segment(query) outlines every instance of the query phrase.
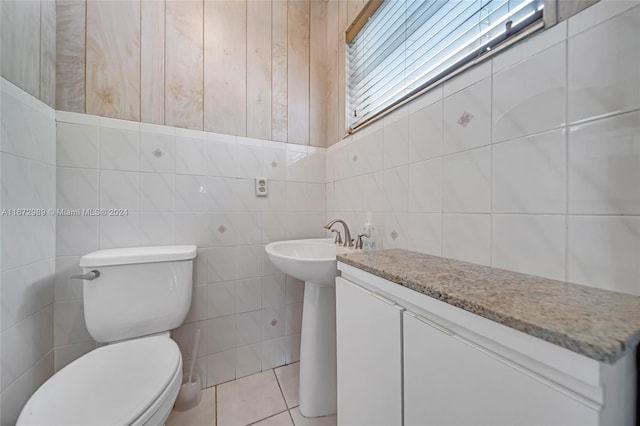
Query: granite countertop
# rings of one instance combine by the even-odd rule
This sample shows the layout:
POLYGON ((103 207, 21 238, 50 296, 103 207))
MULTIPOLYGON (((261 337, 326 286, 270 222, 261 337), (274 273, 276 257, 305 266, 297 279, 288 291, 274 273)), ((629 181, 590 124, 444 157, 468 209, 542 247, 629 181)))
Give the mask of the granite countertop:
POLYGON ((565 348, 598 361, 613 363, 640 341, 640 297, 563 282, 399 249, 371 252, 350 253, 337 256, 338 261, 355 267, 431 297, 565 348))

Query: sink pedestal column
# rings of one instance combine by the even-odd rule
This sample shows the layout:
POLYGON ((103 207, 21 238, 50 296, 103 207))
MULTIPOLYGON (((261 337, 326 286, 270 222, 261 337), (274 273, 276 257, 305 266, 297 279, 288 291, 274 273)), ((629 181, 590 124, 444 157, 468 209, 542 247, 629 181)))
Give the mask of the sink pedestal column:
POLYGON ((337 406, 336 341, 335 290, 335 283, 319 284, 306 281, 305 286, 301 338, 300 361, 299 408, 304 417, 317 417, 335 414, 337 406))

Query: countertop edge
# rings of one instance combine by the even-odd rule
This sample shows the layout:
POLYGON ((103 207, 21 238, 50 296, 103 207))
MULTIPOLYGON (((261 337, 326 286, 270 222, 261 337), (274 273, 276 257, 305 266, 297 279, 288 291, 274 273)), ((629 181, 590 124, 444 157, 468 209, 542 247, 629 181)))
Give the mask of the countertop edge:
POLYGON ((413 282, 403 277, 380 270, 342 255, 337 255, 337 261, 356 268, 437 300, 508 327, 564 348, 571 351, 597 361, 612 364, 625 355, 628 350, 640 342, 640 330, 627 341, 618 341, 618 345, 612 349, 597 346, 545 328, 522 320, 504 315, 482 306, 466 300, 461 300, 438 291, 434 291, 430 288, 413 282))

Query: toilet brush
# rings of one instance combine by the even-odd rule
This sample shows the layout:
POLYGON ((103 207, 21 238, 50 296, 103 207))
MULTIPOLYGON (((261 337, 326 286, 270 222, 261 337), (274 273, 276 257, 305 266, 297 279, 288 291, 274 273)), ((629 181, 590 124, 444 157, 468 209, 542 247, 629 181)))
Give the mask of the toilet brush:
POLYGON ((195 340, 189 367, 189 373, 186 381, 182 385, 177 397, 174 408, 178 411, 184 411, 192 408, 198 405, 201 399, 201 387, 200 376, 196 373, 193 372, 195 365, 196 358, 200 337, 200 329, 197 329, 195 335, 195 340))
POLYGON ((199 328, 196 330, 194 347, 192 351, 192 355, 190 364, 188 380, 187 383, 191 383, 192 376, 195 365, 196 356, 198 348, 200 338, 200 334, 201 330, 199 328))

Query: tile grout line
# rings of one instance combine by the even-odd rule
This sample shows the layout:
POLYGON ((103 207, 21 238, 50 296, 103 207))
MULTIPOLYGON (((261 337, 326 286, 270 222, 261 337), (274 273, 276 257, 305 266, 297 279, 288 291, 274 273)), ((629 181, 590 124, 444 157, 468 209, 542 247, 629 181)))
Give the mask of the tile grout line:
MULTIPOLYGON (((282 396, 285 403, 286 410, 289 414, 290 420, 291 418, 291 423, 295 426, 295 422, 294 421, 289 407, 281 385, 279 380, 274 367, 274 369, 272 369, 274 375, 282 396)), ((287 365, 286 363, 285 366, 287 365)))

